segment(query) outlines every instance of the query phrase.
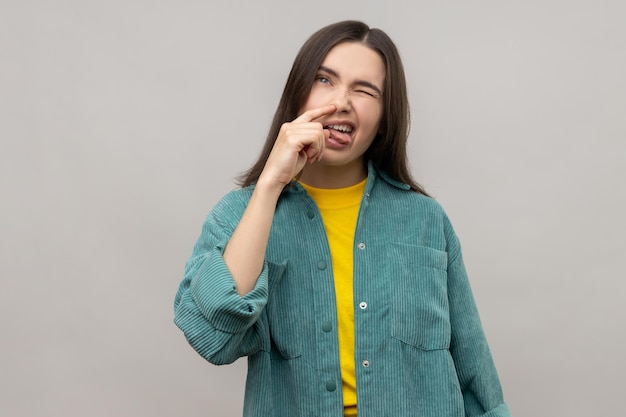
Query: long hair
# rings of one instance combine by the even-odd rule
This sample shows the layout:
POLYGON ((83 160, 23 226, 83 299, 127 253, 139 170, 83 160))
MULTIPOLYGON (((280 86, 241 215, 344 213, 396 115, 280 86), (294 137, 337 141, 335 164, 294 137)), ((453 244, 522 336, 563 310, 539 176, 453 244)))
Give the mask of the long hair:
POLYGON ((239 185, 246 186, 256 183, 270 154, 282 125, 296 118, 300 110, 306 101, 312 88, 315 76, 328 52, 336 45, 343 42, 359 42, 377 52, 381 57, 385 65, 386 71, 383 99, 383 111, 378 134, 364 155, 366 161, 371 160, 377 168, 385 172, 392 178, 407 184, 416 192, 427 195, 424 189, 412 177, 408 166, 407 143, 410 125, 410 115, 405 76, 403 66, 396 46, 386 33, 379 29, 371 28, 361 21, 347 20, 328 25, 318 30, 304 43, 296 57, 288 77, 262 151, 254 165, 238 178, 239 185))

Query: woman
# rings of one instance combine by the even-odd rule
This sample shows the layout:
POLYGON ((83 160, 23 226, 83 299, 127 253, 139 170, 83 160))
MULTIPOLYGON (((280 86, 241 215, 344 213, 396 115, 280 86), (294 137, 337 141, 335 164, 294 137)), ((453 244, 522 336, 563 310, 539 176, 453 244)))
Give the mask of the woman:
POLYGON ((464 268, 458 239, 444 211, 412 178, 407 166, 406 144, 410 122, 403 66, 394 44, 384 32, 355 21, 343 21, 320 29, 306 41, 295 60, 260 158, 241 178, 242 187, 227 194, 208 214, 175 298, 175 321, 193 348, 213 364, 228 364, 245 355, 249 360, 243 416, 273 417, 326 416, 392 417, 425 416, 509 416, 464 268))

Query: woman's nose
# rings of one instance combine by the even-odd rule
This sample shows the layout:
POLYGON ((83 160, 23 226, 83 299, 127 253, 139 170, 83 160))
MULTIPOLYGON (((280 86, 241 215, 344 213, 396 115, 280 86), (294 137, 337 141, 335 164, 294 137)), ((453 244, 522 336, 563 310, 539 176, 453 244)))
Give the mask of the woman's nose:
POLYGON ((332 104, 336 104, 337 112, 346 112, 350 111, 351 107, 351 98, 349 90, 338 90, 335 95, 332 104))

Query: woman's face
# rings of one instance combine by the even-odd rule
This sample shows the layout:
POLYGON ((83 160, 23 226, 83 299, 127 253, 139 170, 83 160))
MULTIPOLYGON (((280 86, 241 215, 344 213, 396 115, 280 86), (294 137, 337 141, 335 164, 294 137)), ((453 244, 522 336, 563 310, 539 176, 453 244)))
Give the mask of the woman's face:
POLYGON ((319 120, 330 133, 330 137, 326 141, 321 163, 333 166, 362 166, 363 155, 374 139, 378 131, 383 111, 383 90, 385 78, 385 64, 378 53, 359 42, 343 42, 333 47, 325 57, 318 71, 308 98, 300 113, 313 108, 334 104, 337 110, 319 120))

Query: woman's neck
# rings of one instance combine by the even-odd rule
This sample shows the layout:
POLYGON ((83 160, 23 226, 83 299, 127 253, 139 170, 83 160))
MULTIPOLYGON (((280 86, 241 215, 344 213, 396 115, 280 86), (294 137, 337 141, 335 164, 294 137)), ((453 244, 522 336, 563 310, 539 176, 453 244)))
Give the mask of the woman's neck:
POLYGON ((366 166, 362 160, 357 160, 347 165, 335 166, 327 165, 322 162, 316 162, 305 166, 299 178, 299 180, 312 187, 332 189, 349 187, 358 183, 367 177, 367 170, 366 166))

